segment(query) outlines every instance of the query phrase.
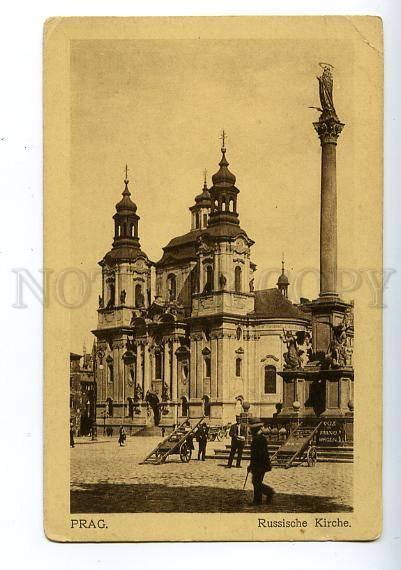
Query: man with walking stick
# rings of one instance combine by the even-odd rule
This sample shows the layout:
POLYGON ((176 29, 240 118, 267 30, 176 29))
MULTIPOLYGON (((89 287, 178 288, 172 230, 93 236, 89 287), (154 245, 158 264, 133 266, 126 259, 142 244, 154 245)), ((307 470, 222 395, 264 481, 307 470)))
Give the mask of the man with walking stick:
MULTIPOLYGON (((266 472, 271 471, 271 466, 266 435, 268 431, 259 418, 251 418, 249 426, 252 434, 251 453, 251 458, 250 463, 247 469, 247 475, 252 472, 252 482, 254 489, 254 493, 253 504, 257 505, 261 504, 263 495, 265 495, 267 504, 271 502, 274 492, 272 488, 262 482, 266 472)), ((246 479, 245 481, 244 487, 245 489, 246 479)))

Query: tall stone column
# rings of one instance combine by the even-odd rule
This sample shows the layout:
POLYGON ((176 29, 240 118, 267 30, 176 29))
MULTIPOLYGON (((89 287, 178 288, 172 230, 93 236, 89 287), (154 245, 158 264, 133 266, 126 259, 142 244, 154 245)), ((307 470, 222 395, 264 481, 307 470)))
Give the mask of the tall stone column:
POLYGON ((337 195, 336 172, 336 152, 337 140, 344 126, 335 116, 324 117, 324 112, 318 122, 314 123, 314 127, 318 134, 321 144, 321 209, 320 232, 320 297, 337 297, 337 195))

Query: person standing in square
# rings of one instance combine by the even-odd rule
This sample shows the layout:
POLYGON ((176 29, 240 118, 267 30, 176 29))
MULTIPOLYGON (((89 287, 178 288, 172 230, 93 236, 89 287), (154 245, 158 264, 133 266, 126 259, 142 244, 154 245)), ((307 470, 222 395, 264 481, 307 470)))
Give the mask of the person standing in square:
POLYGON ((236 463, 236 467, 239 468, 241 464, 242 455, 245 442, 246 434, 246 427, 243 423, 242 425, 239 417, 237 416, 236 423, 232 425, 229 432, 229 436, 231 437, 231 448, 228 462, 227 467, 231 469, 235 454, 237 453, 236 463))

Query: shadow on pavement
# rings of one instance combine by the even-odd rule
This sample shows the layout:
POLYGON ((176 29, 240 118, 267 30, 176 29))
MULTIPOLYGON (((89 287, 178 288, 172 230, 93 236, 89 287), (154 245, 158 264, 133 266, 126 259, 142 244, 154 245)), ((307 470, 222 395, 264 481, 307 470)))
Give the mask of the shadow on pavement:
POLYGON ((256 507, 250 504, 252 500, 252 492, 239 489, 228 489, 204 486, 170 486, 159 484, 117 484, 99 483, 97 484, 80 484, 78 488, 71 490, 71 513, 118 513, 141 512, 255 512, 310 513, 328 513, 349 512, 353 510, 351 506, 337 503, 335 498, 285 493, 275 493, 271 504, 265 504, 256 507))

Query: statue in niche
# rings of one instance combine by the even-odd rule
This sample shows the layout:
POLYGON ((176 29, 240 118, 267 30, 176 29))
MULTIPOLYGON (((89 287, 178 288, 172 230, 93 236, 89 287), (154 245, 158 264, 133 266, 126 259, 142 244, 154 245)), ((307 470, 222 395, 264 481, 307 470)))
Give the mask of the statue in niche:
POLYGON ((120 294, 120 301, 123 306, 125 304, 126 296, 126 291, 127 290, 123 289, 120 294))
POLYGON ((296 338, 292 332, 293 331, 284 331, 283 341, 287 347, 287 352, 283 354, 285 363, 284 368, 287 369, 296 369, 301 367, 302 361, 298 353, 298 349, 297 342, 296 338))
POLYGON ((167 383, 165 381, 162 386, 162 390, 161 399, 165 402, 169 400, 169 387, 167 383))
POLYGON ((254 278, 252 278, 249 283, 249 286, 250 292, 254 292, 254 278))
POLYGON ((142 388, 138 382, 135 386, 134 391, 134 398, 133 398, 135 402, 141 401, 143 397, 143 392, 142 388))
POLYGON ((222 291, 225 287, 227 282, 227 280, 224 274, 220 273, 219 276, 219 286, 222 291))
POLYGON ((104 304, 103 297, 100 295, 98 296, 99 300, 99 308, 104 308, 104 304))

